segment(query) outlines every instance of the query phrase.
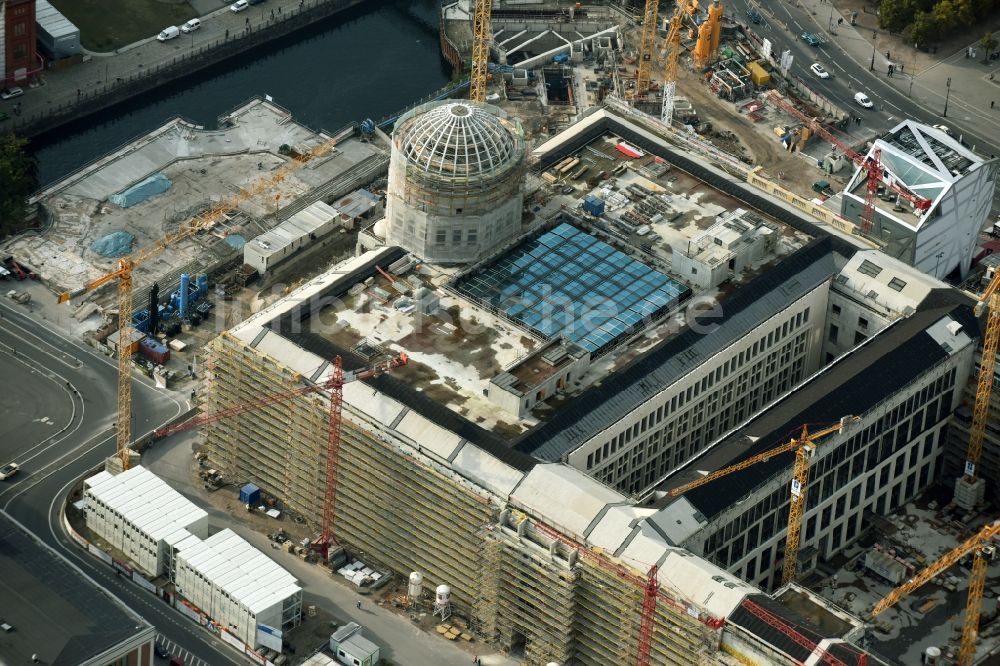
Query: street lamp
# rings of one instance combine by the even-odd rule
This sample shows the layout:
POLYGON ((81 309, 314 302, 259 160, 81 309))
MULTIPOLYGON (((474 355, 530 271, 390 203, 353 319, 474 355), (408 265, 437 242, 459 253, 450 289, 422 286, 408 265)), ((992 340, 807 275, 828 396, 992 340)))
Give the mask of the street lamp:
POLYGON ((950 91, 951 77, 948 77, 946 84, 946 100, 942 117, 947 117, 948 102, 950 97, 950 91))
POLYGON ((875 63, 875 59, 877 44, 877 32, 873 30, 873 49, 870 66, 870 71, 874 70, 875 63))

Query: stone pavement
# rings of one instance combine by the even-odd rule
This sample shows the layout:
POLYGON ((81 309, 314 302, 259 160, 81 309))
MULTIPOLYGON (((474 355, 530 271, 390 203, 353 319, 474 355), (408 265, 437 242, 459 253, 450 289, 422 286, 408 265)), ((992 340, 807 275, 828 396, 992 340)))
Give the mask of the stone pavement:
MULTIPOLYGON (((990 138, 1000 136, 1000 60, 984 64, 981 51, 978 46, 979 36, 971 37, 968 46, 980 52, 975 59, 965 58, 966 46, 936 54, 924 53, 903 44, 901 38, 876 28, 876 17, 872 14, 858 13, 858 26, 850 26, 851 13, 847 8, 839 9, 827 0, 794 0, 812 14, 818 25, 818 31, 831 43, 827 48, 839 45, 860 68, 870 69, 874 51, 874 74, 930 113, 942 118, 940 122, 953 128, 957 134, 972 130, 982 137, 990 138), (887 73, 889 61, 896 63, 896 73, 890 78, 887 73), (943 117, 947 98, 947 118, 943 117), (836 25, 839 18, 844 20, 843 25, 836 25)), ((979 152, 988 152, 988 146, 982 146, 979 152)), ((994 149, 999 142, 993 139, 994 149)))
POLYGON ((52 114, 66 112, 76 107, 82 107, 142 77, 155 76, 164 69, 187 59, 193 65, 213 58, 212 50, 229 42, 246 39, 248 43, 258 44, 267 39, 263 32, 282 21, 294 18, 298 14, 338 0, 268 0, 238 13, 230 11, 229 4, 221 5, 221 0, 194 0, 193 6, 200 8, 218 7, 202 17, 202 27, 196 31, 162 43, 156 40, 156 35, 105 54, 88 54, 84 63, 64 69, 45 71, 42 75, 42 83, 30 89, 24 86, 26 94, 13 100, 0 101, 0 111, 7 113, 11 118, 0 122, 0 131, 15 130, 52 114))

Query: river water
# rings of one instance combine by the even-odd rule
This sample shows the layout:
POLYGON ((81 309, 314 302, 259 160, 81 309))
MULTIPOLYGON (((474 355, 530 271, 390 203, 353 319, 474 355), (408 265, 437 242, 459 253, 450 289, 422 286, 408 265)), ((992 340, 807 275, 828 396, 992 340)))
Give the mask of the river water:
POLYGON ((38 164, 39 186, 44 186, 117 147, 157 127, 170 118, 178 115, 212 128, 218 117, 255 95, 270 94, 278 104, 288 109, 296 120, 313 128, 333 131, 352 121, 386 116, 443 87, 450 80, 450 66, 441 58, 438 40, 438 0, 376 0, 323 21, 295 33, 110 108, 93 117, 71 123, 35 139, 32 148, 38 164))

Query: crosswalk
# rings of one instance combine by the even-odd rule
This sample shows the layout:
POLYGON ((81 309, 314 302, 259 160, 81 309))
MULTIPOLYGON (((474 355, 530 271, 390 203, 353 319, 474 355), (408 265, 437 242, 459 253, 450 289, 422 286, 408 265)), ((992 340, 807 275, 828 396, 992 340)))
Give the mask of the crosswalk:
MULTIPOLYGON (((157 644, 167 651, 171 657, 180 657, 183 661, 185 666, 211 666, 209 663, 199 658, 161 634, 157 634, 156 639, 157 644)), ((167 660, 158 660, 159 663, 167 660)))

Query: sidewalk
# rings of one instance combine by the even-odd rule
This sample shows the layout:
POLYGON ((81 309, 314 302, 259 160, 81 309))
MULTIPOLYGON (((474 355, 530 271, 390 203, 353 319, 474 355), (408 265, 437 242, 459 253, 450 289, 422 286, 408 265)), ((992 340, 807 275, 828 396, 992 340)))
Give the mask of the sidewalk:
MULTIPOLYGON (((966 46, 936 54, 922 52, 903 44, 901 36, 888 34, 876 27, 877 16, 859 11, 856 26, 850 26, 851 10, 846 7, 839 9, 827 0, 797 0, 797 4, 810 13, 817 26, 817 30, 828 42, 827 49, 839 48, 862 69, 869 70, 874 52, 874 75, 931 114, 942 117, 947 97, 948 116, 939 122, 952 126, 957 121, 987 140, 1000 134, 1000 61, 992 61, 987 65, 983 65, 978 36, 967 45, 980 52, 975 59, 965 58, 966 46), (887 73, 889 61, 896 65, 896 71, 891 79, 887 73), (991 100, 997 104, 995 109, 990 108, 991 100), (843 24, 837 26, 838 18, 843 18, 843 24), (832 21, 833 30, 828 29, 832 21)), ((902 117, 909 117, 907 110, 890 103, 885 110, 902 117)), ((979 151, 988 153, 997 148, 984 146, 979 151)), ((962 128, 954 127, 957 136, 962 133, 962 128)))
MULTIPOLYGON (((267 41, 314 19, 309 14, 315 14, 317 19, 358 4, 363 0, 268 0, 238 13, 231 12, 228 4, 202 17, 202 28, 161 44, 155 35, 107 54, 88 54, 84 63, 61 70, 43 71, 40 85, 25 89, 25 94, 13 100, 0 101, 0 111, 6 112, 11 118, 0 122, 0 131, 21 130, 57 115, 66 115, 68 120, 89 107, 100 108, 126 99, 170 80, 219 61, 219 56, 228 57, 244 49, 267 41), (17 116, 14 110, 18 103, 20 112, 17 116)), ((205 6, 206 2, 194 2, 194 6, 205 6)))

